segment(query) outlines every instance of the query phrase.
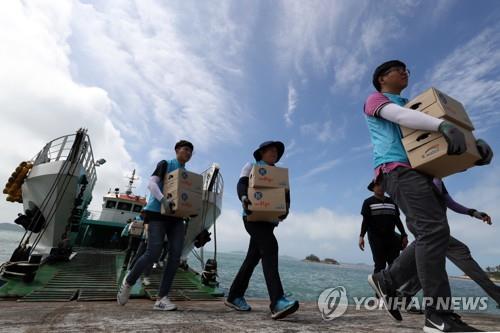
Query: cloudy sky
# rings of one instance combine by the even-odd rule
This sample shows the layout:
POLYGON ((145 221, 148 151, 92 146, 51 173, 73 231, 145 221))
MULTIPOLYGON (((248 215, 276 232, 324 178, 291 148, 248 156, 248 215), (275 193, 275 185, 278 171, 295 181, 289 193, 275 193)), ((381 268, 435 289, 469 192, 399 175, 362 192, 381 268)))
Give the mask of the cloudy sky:
MULTIPOLYGON (((0 128, 1 150, 0 179, 5 182, 19 161, 31 158, 50 139, 76 131, 80 127, 88 128, 96 158, 104 158, 109 162, 98 169, 99 184, 95 187, 93 209, 99 208, 101 195, 110 187, 126 185, 125 175, 136 167, 141 179, 135 192, 146 194, 145 182, 158 160, 172 158, 174 142, 182 137, 195 143, 195 153, 189 168, 201 172, 213 162, 220 163, 225 181, 224 212, 219 220, 218 238, 221 251, 245 250, 248 239, 242 225, 235 188, 240 170, 260 142, 271 139, 282 140, 288 146, 282 165, 290 168, 292 188, 292 211, 288 220, 277 229, 281 253, 301 258, 311 253, 349 262, 371 262, 370 252, 356 249, 361 218, 359 213, 362 202, 369 195, 366 186, 372 174, 371 149, 362 109, 364 99, 372 91, 371 72, 380 62, 395 58, 405 61, 411 71, 411 82, 404 95, 411 97, 433 85, 464 103, 477 128, 476 134, 490 142, 497 155, 491 166, 475 168, 445 180, 450 192, 465 205, 487 211, 493 217, 494 226, 486 226, 467 217, 449 213, 452 234, 467 243, 483 266, 498 264, 500 231, 500 109, 500 8, 496 1, 240 1, 83 1, 11 1, 2 3, 0 13, 0 128)), ((0 221, 11 222, 22 206, 2 201, 0 205, 0 221)))

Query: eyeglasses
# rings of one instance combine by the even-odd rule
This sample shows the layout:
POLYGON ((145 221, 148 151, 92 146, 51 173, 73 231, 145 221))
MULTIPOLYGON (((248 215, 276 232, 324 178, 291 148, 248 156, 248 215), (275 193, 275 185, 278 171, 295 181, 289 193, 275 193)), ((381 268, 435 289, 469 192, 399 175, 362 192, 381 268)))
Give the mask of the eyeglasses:
POLYGON ((394 67, 392 68, 391 68, 385 72, 384 72, 383 76, 387 75, 392 72, 395 71, 396 71, 400 74, 404 74, 405 72, 409 77, 410 75, 410 70, 406 68, 402 67, 394 67))

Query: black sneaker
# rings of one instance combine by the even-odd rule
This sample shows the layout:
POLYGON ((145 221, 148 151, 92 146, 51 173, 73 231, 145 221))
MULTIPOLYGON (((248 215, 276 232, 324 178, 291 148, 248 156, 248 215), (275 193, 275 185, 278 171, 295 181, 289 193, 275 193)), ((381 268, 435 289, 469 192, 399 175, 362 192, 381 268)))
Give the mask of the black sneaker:
POLYGON ((379 302, 383 304, 382 306, 393 319, 397 321, 402 321, 402 317, 400 311, 396 308, 395 310, 392 303, 396 298, 396 292, 391 290, 386 286, 382 277, 381 273, 375 273, 368 276, 368 282, 374 290, 379 298, 379 302))
POLYGON ((427 333, 452 332, 482 332, 482 331, 468 325, 460 319, 461 317, 454 313, 445 313, 431 312, 426 314, 425 326, 423 327, 423 331, 427 333))

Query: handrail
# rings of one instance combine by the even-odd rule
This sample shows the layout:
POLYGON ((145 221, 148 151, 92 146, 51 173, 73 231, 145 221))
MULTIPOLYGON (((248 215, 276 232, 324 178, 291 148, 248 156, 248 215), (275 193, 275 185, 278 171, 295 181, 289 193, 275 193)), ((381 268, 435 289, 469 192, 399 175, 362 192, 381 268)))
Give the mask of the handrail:
MULTIPOLYGON (((33 156, 32 161, 34 166, 51 162, 67 160, 71 151, 72 146, 76 136, 76 134, 71 134, 59 137, 47 143, 34 158, 33 156)), ((85 168, 87 178, 90 188, 94 187, 96 180, 96 170, 92 147, 88 134, 86 134, 85 139, 81 153, 85 154, 81 161, 82 166, 85 168)))

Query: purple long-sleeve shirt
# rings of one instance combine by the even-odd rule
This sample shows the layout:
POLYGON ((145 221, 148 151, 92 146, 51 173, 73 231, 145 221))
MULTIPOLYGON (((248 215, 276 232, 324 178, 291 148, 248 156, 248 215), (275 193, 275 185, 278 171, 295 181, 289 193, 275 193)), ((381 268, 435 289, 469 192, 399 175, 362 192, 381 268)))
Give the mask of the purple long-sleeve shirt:
POLYGON ((456 202, 449 194, 444 184, 441 179, 435 178, 434 177, 433 183, 434 181, 434 184, 438 190, 443 196, 445 200, 446 204, 447 207, 457 213, 467 215, 469 214, 470 208, 468 208, 456 202))

